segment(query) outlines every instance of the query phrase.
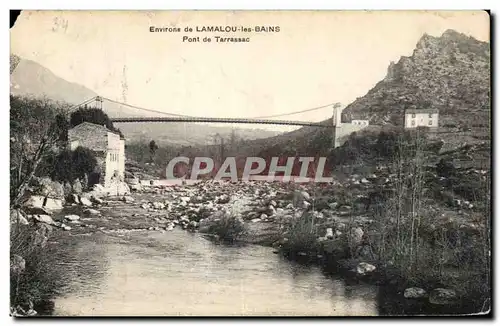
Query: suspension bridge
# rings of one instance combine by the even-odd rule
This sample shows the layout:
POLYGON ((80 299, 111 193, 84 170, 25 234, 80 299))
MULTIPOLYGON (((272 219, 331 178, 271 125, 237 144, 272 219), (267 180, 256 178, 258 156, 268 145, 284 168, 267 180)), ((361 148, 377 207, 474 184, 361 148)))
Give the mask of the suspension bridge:
POLYGON ((278 119, 272 119, 287 116, 328 108, 340 108, 340 103, 333 103, 326 105, 305 110, 297 111, 274 115, 248 118, 221 118, 207 117, 191 116, 165 112, 161 111, 148 109, 124 103, 99 96, 96 96, 70 108, 70 111, 76 110, 81 107, 86 106, 102 109, 106 112, 103 107, 103 102, 105 101, 140 111, 142 113, 148 112, 156 115, 160 114, 162 116, 146 116, 124 117, 114 117, 110 118, 112 122, 121 123, 154 122, 166 123, 171 122, 190 122, 213 123, 251 124, 285 125, 296 126, 327 127, 332 127, 331 123, 287 120, 278 119))

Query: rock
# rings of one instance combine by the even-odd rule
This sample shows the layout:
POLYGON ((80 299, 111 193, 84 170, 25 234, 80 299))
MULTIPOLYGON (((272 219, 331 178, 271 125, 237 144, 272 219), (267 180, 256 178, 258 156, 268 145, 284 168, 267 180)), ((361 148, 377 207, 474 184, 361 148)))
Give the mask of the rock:
POLYGON ((362 184, 366 184, 371 182, 366 179, 367 178, 362 178, 361 181, 362 184))
POLYGON ((229 203, 230 199, 230 197, 228 195, 224 194, 222 195, 216 199, 216 203, 220 204, 224 204, 229 203))
POLYGON ((143 209, 147 209, 145 210, 149 209, 149 205, 145 203, 141 205, 142 210, 143 209))
POLYGON ((268 218, 268 215, 264 214, 261 214, 260 217, 261 220, 264 220, 268 218))
POLYGON ((188 225, 192 228, 196 228, 198 225, 199 224, 195 221, 190 221, 188 225))
POLYGON ((337 208, 338 204, 337 202, 332 202, 334 203, 330 203, 328 204, 329 208, 333 210, 337 208))
POLYGON ((66 214, 65 219, 71 221, 76 221, 80 219, 80 216, 76 215, 72 214, 74 215, 67 215, 66 214))
POLYGON ((289 209, 293 209, 294 207, 292 203, 290 203, 284 208, 289 209))
POLYGON ((307 209, 312 205, 307 201, 303 201, 302 204, 302 208, 307 209))
POLYGON ((143 190, 142 185, 139 183, 135 184, 129 184, 129 185, 131 191, 139 192, 143 190))
POLYGON ((360 227, 356 227, 351 229, 351 242, 352 244, 357 246, 357 245, 361 244, 363 238, 364 232, 360 227))
POLYGON ((451 304, 455 303, 457 299, 457 295, 455 291, 450 289, 440 288, 436 288, 430 292, 429 298, 429 302, 433 304, 442 305, 451 304))
POLYGON ((95 209, 85 209, 83 212, 84 214, 94 216, 101 215, 100 211, 99 211, 95 209))
POLYGON ((309 201, 311 197, 310 197, 309 193, 305 192, 307 191, 303 191, 302 190, 301 195, 304 199, 305 200, 309 201))
POLYGON ((46 177, 37 179, 38 185, 41 188, 39 193, 45 197, 48 197, 58 199, 64 199, 65 195, 64 188, 62 184, 58 182, 50 180, 52 179, 46 177))
POLYGON ((44 208, 50 210, 59 210, 63 208, 63 201, 60 199, 50 198, 42 196, 34 195, 29 198, 25 203, 26 206, 34 208, 44 208))
POLYGON ((33 215, 33 217, 37 222, 44 223, 51 225, 56 225, 57 227, 57 224, 52 218, 50 215, 33 215))
POLYGON ((10 270, 12 274, 17 275, 21 274, 25 269, 26 263, 23 257, 20 256, 16 254, 13 254, 10 260, 10 270))
POLYGON ((165 208, 165 204, 164 204, 160 202, 153 202, 153 204, 152 204, 154 209, 156 209, 161 210, 165 208))
POLYGON ((274 207, 278 206, 277 205, 276 201, 272 200, 271 200, 269 204, 274 207))
POLYGON ((104 201, 101 199, 97 197, 93 196, 92 195, 91 200, 92 202, 97 204, 101 204, 99 205, 103 204, 104 201))
POLYGON ((72 228, 70 226, 63 224, 62 223, 61 228, 64 229, 66 231, 70 231, 72 228))
POLYGON ((16 210, 12 209, 11 211, 10 209, 10 222, 11 224, 15 224, 19 223, 21 225, 28 225, 29 223, 28 221, 21 211, 17 209, 16 210))
POLYGON ((72 189, 73 193, 77 194, 81 194, 83 191, 82 185, 79 179, 76 179, 73 184, 72 187, 72 189))
POLYGON ((370 273, 374 271, 376 268, 375 266, 364 262, 362 262, 358 264, 356 268, 356 271, 358 275, 365 275, 366 273, 370 273))
POLYGON ((92 203, 88 198, 80 196, 79 198, 79 202, 83 205, 86 206, 90 206, 88 207, 92 206, 92 203))
POLYGON ((326 232, 325 238, 328 239, 333 239, 334 235, 333 233, 333 229, 332 228, 328 228, 327 227, 326 232))
POLYGON ((182 202, 190 202, 191 198, 186 196, 183 196, 179 198, 182 202))
POLYGON ((267 213, 271 216, 276 215, 276 210, 274 206, 270 205, 269 204, 267 211, 267 213))
POLYGON ((255 218, 251 220, 252 223, 256 223, 261 221, 261 219, 259 218, 255 218))
POLYGON ((75 194, 70 194, 67 199, 68 202, 71 203, 79 204, 80 203, 79 196, 75 194))
POLYGON ((424 289, 416 287, 413 287, 405 289, 404 293, 404 297, 408 299, 419 299, 425 297, 427 293, 426 292, 424 289))
POLYGON ((133 197, 131 196, 125 196, 121 197, 121 199, 122 201, 127 203, 131 203, 135 201, 133 197))
POLYGON ((174 223, 168 223, 166 227, 165 226, 165 230, 170 231, 172 231, 174 229, 175 225, 174 223))
POLYGON ((346 229, 346 224, 342 223, 338 223, 336 226, 337 230, 338 230, 342 231, 346 229))

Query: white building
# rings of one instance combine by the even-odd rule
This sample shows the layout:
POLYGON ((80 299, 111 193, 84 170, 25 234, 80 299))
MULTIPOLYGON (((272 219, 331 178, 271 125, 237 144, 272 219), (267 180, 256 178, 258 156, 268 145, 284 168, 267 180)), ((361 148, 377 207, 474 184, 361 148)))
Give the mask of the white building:
POLYGON ((369 124, 369 120, 353 120, 352 119, 351 124, 361 126, 368 126, 369 124))
POLYGON ((95 152, 99 167, 99 183, 106 187, 110 185, 112 179, 123 180, 125 168, 125 140, 121 138, 119 134, 110 130, 103 126, 87 122, 83 122, 68 131, 68 138, 70 149, 73 150, 80 146, 87 148, 95 152))
POLYGON ((438 127, 439 111, 436 109, 409 109, 405 111, 404 128, 412 128, 423 127, 436 128, 438 127))

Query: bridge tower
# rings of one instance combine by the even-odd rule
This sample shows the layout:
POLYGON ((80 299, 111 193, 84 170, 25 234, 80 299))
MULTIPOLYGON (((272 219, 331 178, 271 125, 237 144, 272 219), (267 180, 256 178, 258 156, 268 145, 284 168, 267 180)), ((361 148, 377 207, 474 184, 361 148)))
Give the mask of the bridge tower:
POLYGON ((340 141, 339 141, 341 133, 340 134, 341 128, 341 114, 342 112, 340 103, 336 103, 333 107, 332 128, 333 131, 332 136, 332 142, 333 148, 336 148, 340 146, 340 141))

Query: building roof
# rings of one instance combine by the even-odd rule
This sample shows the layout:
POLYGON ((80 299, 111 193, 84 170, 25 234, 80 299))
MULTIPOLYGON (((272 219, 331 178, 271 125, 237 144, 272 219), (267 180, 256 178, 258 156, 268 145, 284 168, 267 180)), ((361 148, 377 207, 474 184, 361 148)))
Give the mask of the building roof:
POLYGON ((406 109, 405 112, 405 114, 411 113, 409 114, 417 113, 415 114, 422 113, 439 113, 439 110, 437 109, 406 109))
POLYGON ((71 130, 76 130, 84 128, 85 129, 92 129, 98 131, 103 131, 113 133, 119 135, 121 135, 117 132, 109 129, 105 126, 92 123, 86 121, 82 123, 81 123, 70 129, 71 130))

